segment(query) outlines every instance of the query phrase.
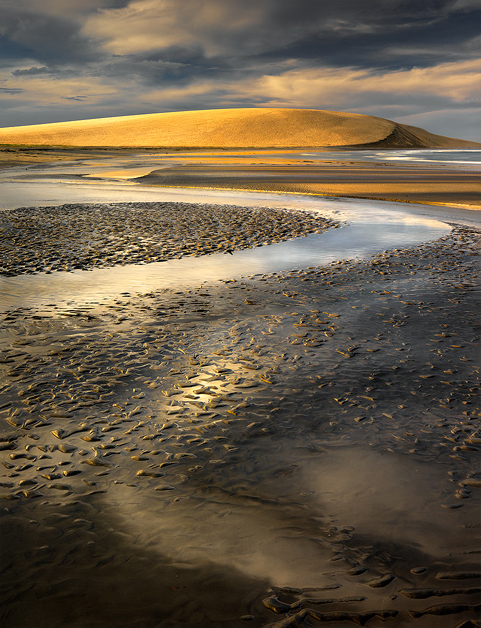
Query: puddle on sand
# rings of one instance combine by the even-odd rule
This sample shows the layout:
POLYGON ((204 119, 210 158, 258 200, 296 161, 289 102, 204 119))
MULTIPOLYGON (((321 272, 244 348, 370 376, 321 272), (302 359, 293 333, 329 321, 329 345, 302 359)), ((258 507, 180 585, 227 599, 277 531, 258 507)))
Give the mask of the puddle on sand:
MULTIPOLYGON (((322 512, 324 517, 340 529, 347 525, 353 527, 356 535, 384 544, 404 544, 428 555, 441 556, 446 550, 446 539, 450 539, 450 553, 462 552, 466 545, 467 535, 463 534, 462 540, 456 533, 464 522, 462 509, 449 517, 440 515, 442 502, 450 486, 446 479, 446 470, 443 466, 420 460, 410 456, 359 447, 344 447, 327 451, 318 456, 300 463, 303 489, 312 491, 312 501, 322 512)), ((471 530, 472 546, 476 544, 477 532, 471 530)))
POLYGON ((473 516, 459 509, 441 517, 442 494, 449 488, 444 467, 389 452, 379 452, 359 446, 346 446, 310 453, 294 440, 269 450, 253 461, 252 473, 258 481, 246 491, 245 480, 236 476, 236 469, 225 465, 214 492, 202 490, 202 471, 197 479, 197 489, 157 515, 158 501, 120 485, 110 487, 107 498, 124 521, 126 529, 141 542, 178 563, 199 564, 209 561, 232 566, 249 576, 268 580, 275 586, 320 587, 344 580, 343 587, 357 589, 355 585, 331 559, 338 548, 349 556, 349 540, 355 535, 357 545, 390 548, 393 563, 414 555, 440 557, 446 554, 446 539, 450 539, 450 554, 462 554, 467 544, 475 547, 478 535, 476 529, 466 530, 456 544, 457 533, 472 522, 473 516), (281 464, 291 468, 292 474, 273 478, 272 471, 281 464), (225 494, 220 491, 229 486, 225 494))

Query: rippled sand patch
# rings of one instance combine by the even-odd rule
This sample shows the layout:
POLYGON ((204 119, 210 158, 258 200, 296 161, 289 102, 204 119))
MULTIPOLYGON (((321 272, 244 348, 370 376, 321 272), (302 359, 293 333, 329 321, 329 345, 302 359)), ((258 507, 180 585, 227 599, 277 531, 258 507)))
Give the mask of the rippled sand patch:
POLYGON ((479 232, 459 227, 453 234, 426 246, 383 253, 366 262, 347 262, 202 286, 188 291, 165 290, 142 295, 124 294, 106 306, 97 304, 65 310, 53 305, 38 311, 19 309, 4 314, 1 418, 3 475, 1 479, 4 582, 3 624, 10 628, 22 626, 199 626, 302 626, 346 623, 449 627, 476 619, 479 596, 479 417, 477 400, 479 287, 476 278, 479 232))
POLYGON ((58 206, 20 208, 0 213, 0 254, 2 258, 1 274, 11 276, 28 273, 93 269, 108 266, 157 262, 189 255, 197 256, 221 252, 229 253, 233 251, 291 239, 303 235, 322 232, 336 223, 313 212, 279 209, 170 202, 132 203, 70 204, 58 206))

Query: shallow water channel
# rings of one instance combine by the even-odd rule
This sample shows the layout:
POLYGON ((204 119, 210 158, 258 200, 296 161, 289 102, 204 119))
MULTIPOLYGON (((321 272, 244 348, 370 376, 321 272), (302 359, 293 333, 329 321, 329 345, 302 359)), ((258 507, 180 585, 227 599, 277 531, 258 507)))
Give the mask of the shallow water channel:
POLYGON ((414 246, 424 241, 436 239, 448 233, 450 229, 446 224, 428 217, 414 215, 417 205, 407 210, 395 203, 376 201, 342 199, 297 195, 193 189, 160 188, 145 186, 133 186, 128 183, 104 183, 98 185, 72 182, 44 181, 23 181, 21 185, 12 182, 4 183, 3 205, 5 209, 33 205, 40 206, 59 205, 64 203, 138 202, 167 201, 313 210, 342 223, 342 228, 289 241, 235 252, 232 256, 222 253, 140 265, 128 265, 91 271, 58 272, 47 275, 0 277, 1 308, 6 309, 17 307, 33 307, 52 302, 68 304, 110 299, 122 292, 143 292, 170 287, 183 287, 201 282, 310 267, 345 259, 359 259, 388 249, 414 246))

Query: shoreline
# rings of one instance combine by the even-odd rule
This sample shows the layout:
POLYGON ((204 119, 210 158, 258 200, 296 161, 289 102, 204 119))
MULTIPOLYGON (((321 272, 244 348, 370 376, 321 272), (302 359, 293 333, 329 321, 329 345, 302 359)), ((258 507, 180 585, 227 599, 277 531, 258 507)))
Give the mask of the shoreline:
POLYGON ((472 203, 474 204, 448 202, 419 200, 415 197, 409 199, 393 198, 381 196, 353 195, 337 193, 310 192, 305 190, 297 191, 293 191, 281 190, 276 187, 242 188, 217 187, 209 186, 161 185, 150 184, 151 187, 182 189, 222 191, 245 192, 268 192, 273 194, 286 195, 296 195, 320 197, 358 200, 367 200, 393 202, 400 203, 421 205, 444 208, 449 208, 474 211, 481 211, 481 204, 472 203))
POLYGON ((127 264, 161 262, 188 256, 198 257, 214 253, 232 254, 237 251, 285 241, 339 227, 338 223, 315 212, 249 206, 198 204, 165 201, 146 203, 73 203, 54 206, 21 208, 8 210, 6 226, 0 235, 0 250, 5 261, 0 268, 0 276, 12 276, 59 271, 90 270, 127 264), (12 254, 10 242, 17 248, 12 254), (14 237, 17 229, 20 236, 14 237))
POLYGON ((82 303, 99 298, 106 300, 128 290, 153 290, 176 285, 185 290, 199 281, 286 270, 296 267, 320 266, 348 258, 365 258, 389 248, 413 246, 442 236, 452 229, 444 222, 401 210, 394 203, 308 199, 299 195, 294 199, 268 194, 247 195, 243 193, 203 193, 185 189, 179 194, 163 190, 163 202, 149 202, 150 191, 143 202, 139 193, 136 202, 97 204, 82 203, 10 210, 5 215, 4 232, 0 242, 7 247, 11 229, 19 229, 16 238, 22 242, 14 256, 5 255, 2 284, 5 295, 4 309, 12 308, 16 302, 27 305, 78 300, 82 303), (34 259, 28 252, 37 251, 34 259))

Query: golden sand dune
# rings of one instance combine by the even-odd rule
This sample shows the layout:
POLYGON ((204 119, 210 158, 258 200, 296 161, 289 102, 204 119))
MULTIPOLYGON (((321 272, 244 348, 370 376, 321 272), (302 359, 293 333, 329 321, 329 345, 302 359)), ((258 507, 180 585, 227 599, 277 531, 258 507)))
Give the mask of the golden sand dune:
POLYGON ((0 129, 0 144, 100 147, 233 148, 291 148, 333 146, 372 146, 389 148, 410 147, 414 148, 431 147, 447 148, 475 146, 479 144, 432 134, 422 129, 396 123, 382 118, 352 113, 302 109, 243 108, 177 112, 127 116, 4 128, 0 129))

